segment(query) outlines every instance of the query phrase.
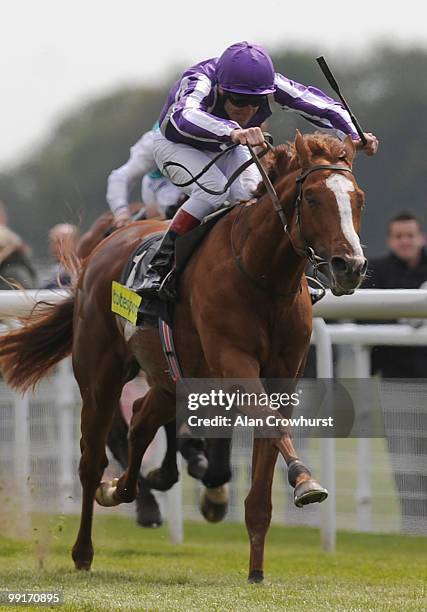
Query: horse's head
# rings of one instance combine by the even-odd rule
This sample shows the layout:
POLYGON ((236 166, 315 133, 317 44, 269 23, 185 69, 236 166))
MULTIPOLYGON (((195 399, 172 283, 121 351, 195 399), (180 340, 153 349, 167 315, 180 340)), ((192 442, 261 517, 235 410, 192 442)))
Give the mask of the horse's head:
POLYGON ((297 131, 292 158, 289 161, 288 170, 300 168, 300 174, 297 180, 297 195, 292 216, 291 235, 294 246, 302 252, 307 253, 310 248, 328 264, 330 282, 333 293, 337 295, 353 293, 362 281, 367 269, 367 261, 363 253, 359 238, 361 219, 361 213, 364 203, 364 192, 359 188, 351 169, 356 147, 349 136, 342 142, 335 138, 321 134, 303 136, 297 131))

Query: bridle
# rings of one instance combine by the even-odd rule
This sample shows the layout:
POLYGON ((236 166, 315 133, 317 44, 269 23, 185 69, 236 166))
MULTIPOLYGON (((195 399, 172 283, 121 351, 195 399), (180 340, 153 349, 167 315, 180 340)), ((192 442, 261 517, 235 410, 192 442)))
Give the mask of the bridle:
MULTIPOLYGON (((274 151, 270 134, 264 133, 266 146, 259 156, 251 145, 247 144, 252 159, 248 160, 233 173, 221 190, 211 190, 198 181, 211 166, 217 162, 219 158, 240 144, 234 144, 219 153, 195 176, 182 164, 175 162, 166 162, 163 167, 163 173, 170 166, 181 167, 190 175, 190 179, 183 183, 176 183, 169 178, 173 184, 179 187, 186 187, 193 183, 197 184, 201 189, 210 194, 220 195, 226 192, 229 187, 248 166, 254 162, 260 173, 267 192, 270 197, 273 207, 279 218, 283 229, 288 238, 293 249, 298 256, 308 259, 313 269, 314 282, 325 292, 325 284, 317 277, 320 266, 328 265, 327 261, 317 254, 313 248, 308 244, 303 232, 301 208, 303 193, 303 184, 306 178, 314 172, 321 170, 335 170, 353 173, 350 167, 340 164, 317 164, 309 167, 296 178, 297 192, 293 207, 295 211, 295 222, 298 228, 299 237, 302 244, 302 248, 296 245, 291 234, 291 229, 274 187, 267 173, 260 160, 268 151, 274 151)), ((254 280, 244 268, 239 256, 235 252, 232 239, 231 241, 233 257, 239 270, 255 284, 260 288, 265 289, 254 280)))
MULTIPOLYGON (((352 169, 341 164, 319 164, 311 166, 303 172, 296 178, 297 190, 296 196, 293 207, 295 211, 295 222, 298 227, 299 236, 302 244, 302 248, 296 246, 291 235, 291 229, 274 187, 265 169, 260 162, 259 158, 253 149, 251 145, 247 145, 253 161, 257 166, 262 178, 267 191, 270 197, 275 211, 278 215, 282 226, 296 254, 304 258, 308 259, 313 268, 313 272, 316 282, 320 282, 318 278, 318 267, 325 265, 329 265, 327 261, 318 255, 308 243, 304 235, 302 224, 301 206, 303 195, 303 184, 306 178, 315 171, 324 170, 336 170, 348 172, 353 174, 352 169)), ((267 146, 271 151, 274 147, 267 141, 267 146)))

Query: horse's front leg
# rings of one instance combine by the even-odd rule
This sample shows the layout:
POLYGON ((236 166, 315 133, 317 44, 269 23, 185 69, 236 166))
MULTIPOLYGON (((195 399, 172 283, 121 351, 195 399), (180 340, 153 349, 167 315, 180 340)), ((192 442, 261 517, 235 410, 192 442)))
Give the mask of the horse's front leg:
POLYGON ((230 464, 231 446, 231 439, 223 438, 219 439, 206 439, 206 451, 208 459, 208 467, 202 479, 205 488, 201 497, 200 504, 200 509, 205 519, 210 522, 219 522, 224 518, 228 510, 229 496, 229 490, 228 483, 231 478, 231 468, 230 464))
MULTIPOLYGON (((249 578, 251 582, 260 582, 262 578, 262 569, 265 537, 270 523, 272 507, 271 502, 271 487, 278 450, 271 439, 255 440, 252 469, 252 486, 245 503, 246 511, 246 522, 250 540, 251 550, 250 573, 249 578)), ((263 394, 265 390, 260 379, 260 366, 255 356, 247 352, 241 351, 229 346, 223 346, 221 352, 213 351, 207 359, 212 377, 225 379, 250 379, 250 393, 263 394)), ((276 412, 267 407, 258 408, 248 405, 239 407, 240 411, 249 416, 275 416, 276 412)), ((224 493, 222 489, 218 492, 222 497, 218 500, 214 498, 208 500, 211 506, 220 502, 224 506, 224 493)), ((280 428, 275 431, 275 435, 280 435, 280 428)))
POLYGON ((151 470, 144 478, 145 483, 150 489, 154 489, 160 491, 167 491, 178 481, 179 477, 176 457, 177 453, 176 428, 176 421, 174 420, 164 426, 166 437, 166 452, 160 467, 151 470))
POLYGON ((271 521, 272 507, 271 495, 274 470, 278 454, 278 451, 270 439, 255 439, 252 457, 252 471, 251 488, 245 502, 245 520, 250 542, 249 582, 254 583, 262 582, 264 577, 263 573, 265 538, 271 521))
POLYGON ((312 476, 310 471, 299 458, 289 434, 285 434, 282 438, 274 440, 273 443, 285 460, 288 468, 288 482, 294 489, 294 502, 296 506, 300 508, 311 503, 322 503, 328 496, 328 491, 317 482, 312 476))
MULTIPOLYGON (((296 506, 300 508, 308 504, 317 502, 319 503, 325 500, 328 495, 328 491, 317 482, 312 476, 310 471, 304 464, 299 457, 293 443, 291 432, 290 430, 272 441, 286 462, 288 470, 288 482, 294 489, 294 502, 296 506)), ((291 372, 283 367, 279 369, 279 373, 275 372, 272 378, 277 379, 292 379, 295 385, 297 381, 295 370, 291 372)), ((283 417, 288 418, 292 417, 293 408, 289 407, 287 409, 283 408, 280 412, 283 417)))

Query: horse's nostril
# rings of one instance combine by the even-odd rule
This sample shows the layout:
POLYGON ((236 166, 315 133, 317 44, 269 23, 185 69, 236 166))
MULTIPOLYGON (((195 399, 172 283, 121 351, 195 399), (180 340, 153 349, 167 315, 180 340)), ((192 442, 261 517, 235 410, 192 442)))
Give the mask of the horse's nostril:
POLYGON ((334 256, 331 260, 331 265, 333 270, 336 275, 345 276, 355 276, 353 275, 361 276, 365 275, 367 269, 368 263, 366 259, 361 260, 361 258, 357 257, 344 257, 334 256))
POLYGON ((345 274, 348 270, 349 268, 348 264, 346 260, 340 257, 334 256, 336 257, 332 257, 331 262, 332 267, 335 273, 341 274, 345 274))

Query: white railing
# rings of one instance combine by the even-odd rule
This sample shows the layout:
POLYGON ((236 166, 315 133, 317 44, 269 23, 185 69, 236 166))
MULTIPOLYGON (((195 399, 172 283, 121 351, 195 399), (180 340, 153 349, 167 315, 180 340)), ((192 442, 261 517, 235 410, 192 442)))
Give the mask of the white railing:
MULTIPOLYGON (((355 377, 369 377, 369 347, 375 344, 414 345, 427 345, 427 326, 416 329, 406 324, 386 325, 326 324, 323 318, 339 320, 362 319, 427 318, 427 290, 359 290, 355 295, 337 298, 329 294, 314 309, 315 316, 313 341, 317 347, 317 376, 327 378, 334 376, 332 345, 349 345, 353 347, 350 360, 347 352, 347 369, 355 377)), ((63 408, 64 417, 59 424, 61 447, 59 478, 64 506, 62 510, 73 507, 73 501, 66 502, 65 492, 76 488, 75 452, 74 443, 68 435, 76 415, 70 410, 71 402, 75 400, 75 386, 63 366, 58 373, 58 382, 62 392, 56 395, 63 408)), ((336 459, 336 440, 324 438, 321 442, 321 482, 328 488, 330 495, 328 502, 320 506, 321 517, 322 549, 329 551, 335 550, 336 518, 336 483, 335 479, 336 459)), ((51 302, 62 300, 67 293, 63 291, 1 291, 0 296, 0 320, 26 315, 33 308, 35 299, 51 302)), ((358 476, 357 499, 358 529, 369 530, 371 526, 371 488, 369 476, 370 440, 362 439, 358 441, 358 476)), ((15 474, 24 477, 28 472, 30 460, 28 452, 28 398, 15 396, 15 474)), ((168 503, 181 508, 181 487, 180 483, 168 503)), ((173 537, 178 542, 182 536, 182 521, 180 517, 173 537)), ((22 490, 24 503, 28 492, 24 486, 22 490)))
POLYGON ((358 319, 377 320, 405 318, 427 318, 427 289, 395 289, 391 290, 375 289, 359 289, 353 295, 337 297, 328 292, 324 298, 314 308, 315 317, 334 319, 358 319))
MULTIPOLYGON (((334 373, 332 354, 332 345, 356 345, 352 366, 349 370, 354 378, 368 378, 370 374, 370 356, 369 347, 376 345, 427 345, 427 326, 415 329, 409 325, 370 325, 344 324, 340 325, 326 324, 324 318, 339 320, 357 319, 362 320, 382 320, 402 318, 427 318, 427 290, 378 290, 371 289, 357 291, 354 295, 337 297, 329 293, 314 307, 315 321, 312 342, 316 344, 317 376, 321 378, 333 377, 334 373)), ((322 480, 330 492, 329 503, 322 506, 322 548, 327 551, 335 551, 336 541, 336 493, 335 470, 335 439, 322 439, 322 480)), ((358 501, 359 529, 364 531, 370 528, 371 492, 369 477, 370 443, 369 439, 359 439, 358 444, 359 476, 358 481, 358 501)))
MULTIPOLYGON (((30 509, 43 510, 46 506, 46 500, 39 499, 43 485, 55 490, 55 495, 48 495, 47 504, 50 510, 63 513, 80 511, 80 499, 77 467, 80 453, 78 442, 79 438, 80 402, 78 389, 72 373, 70 358, 59 363, 48 384, 42 384, 36 394, 27 393, 23 395, 5 389, 4 383, 0 383, 1 404, 13 407, 13 423, 0 411, 0 433, 6 432, 0 452, 0 466, 13 456, 13 467, 10 482, 14 482, 18 491, 23 517, 28 523, 30 509), (44 419, 31 410, 34 406, 51 403, 55 401, 55 412, 44 419), (44 484, 37 464, 44 461, 46 465, 44 484), (41 435, 31 436, 31 432, 39 429, 41 435)), ((24 317, 30 313, 36 304, 50 304, 59 302, 70 294, 65 290, 30 290, 24 291, 0 291, 0 333, 16 326, 18 317, 24 317)), ((176 544, 183 541, 182 494, 181 484, 177 483, 170 491, 156 494, 164 516, 167 520, 170 540, 176 544)), ((151 446, 141 469, 150 469, 158 466, 163 458, 166 447, 164 432, 160 430, 151 446)), ((140 395, 146 392, 145 388, 140 390, 140 395)))

